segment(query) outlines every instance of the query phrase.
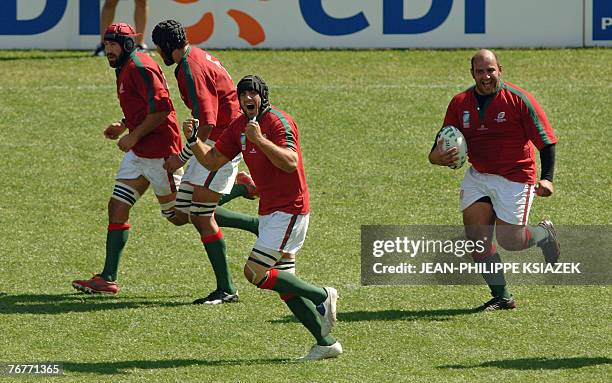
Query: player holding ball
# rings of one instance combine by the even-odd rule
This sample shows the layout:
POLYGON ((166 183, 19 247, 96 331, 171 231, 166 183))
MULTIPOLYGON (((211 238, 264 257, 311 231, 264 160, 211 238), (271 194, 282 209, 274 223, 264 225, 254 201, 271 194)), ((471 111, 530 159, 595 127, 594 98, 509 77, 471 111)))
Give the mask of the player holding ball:
MULTIPOLYGON (((486 251, 472 254, 474 261, 493 264, 502 262, 492 239, 495 230, 497 242, 504 250, 518 251, 535 246, 540 247, 547 263, 555 263, 559 260, 560 250, 553 223, 545 219, 536 226, 528 225, 528 217, 534 195, 549 197, 554 193, 553 182, 556 136, 542 108, 531 94, 513 84, 502 80, 502 69, 496 53, 482 48, 471 58, 471 72, 475 85, 453 97, 448 106, 443 126, 453 125, 464 135, 469 150, 468 155, 471 166, 466 170, 460 193, 460 203, 466 235, 471 241, 484 240, 486 251), (542 170, 538 181, 536 177, 536 164, 533 145, 539 150, 542 170)), ((493 298, 479 308, 485 311, 516 308, 516 302, 508 291, 503 272, 482 274, 490 288, 493 298)), ((440 138, 434 145, 429 155, 429 160, 433 165, 452 166, 459 160, 456 148, 444 149, 440 138)))

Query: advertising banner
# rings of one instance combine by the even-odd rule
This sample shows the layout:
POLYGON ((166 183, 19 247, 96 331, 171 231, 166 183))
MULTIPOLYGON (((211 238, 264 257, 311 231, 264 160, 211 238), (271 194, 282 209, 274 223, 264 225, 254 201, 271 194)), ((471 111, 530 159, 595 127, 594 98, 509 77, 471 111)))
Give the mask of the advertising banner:
MULTIPOLYGON (((151 46, 151 29, 159 21, 171 18, 178 20, 186 27, 192 43, 210 48, 449 48, 474 47, 579 47, 585 45, 610 45, 612 41, 612 2, 607 0, 322 0, 150 0, 146 40, 151 46)), ((0 49, 91 49, 99 40, 99 13, 104 0, 1 0, 0 5, 0 49)), ((115 20, 133 24, 134 2, 129 0, 119 1, 115 20)))

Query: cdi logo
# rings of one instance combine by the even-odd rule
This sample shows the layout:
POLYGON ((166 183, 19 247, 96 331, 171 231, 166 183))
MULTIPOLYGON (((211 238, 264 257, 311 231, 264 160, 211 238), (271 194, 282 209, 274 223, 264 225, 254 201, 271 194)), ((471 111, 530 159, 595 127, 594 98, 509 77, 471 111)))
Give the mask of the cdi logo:
MULTIPOLYGON (((383 14, 383 34, 421 34, 438 28, 448 18, 453 4, 453 0, 431 0, 431 5, 426 14, 419 18, 409 19, 403 17, 407 0, 382 0, 383 14)), ((58 24, 63 17, 69 0, 44 0, 44 9, 37 17, 27 20, 17 19, 18 0, 1 0, 0 5, 0 35, 32 35, 46 32, 58 24)), ((323 0, 299 0, 299 8, 306 23, 311 29, 321 34, 331 36, 349 35, 367 28, 371 25, 362 11, 348 18, 337 18, 330 15, 323 9, 323 0)), ((244 11, 232 9, 226 13, 239 27, 239 37, 256 46, 265 40, 264 30, 258 21, 244 11)), ((99 31, 100 0, 78 0, 79 35, 97 35, 99 31)), ((466 34, 485 34, 485 0, 463 0, 465 5, 465 14, 464 25, 466 34)), ((214 16, 211 12, 206 12, 196 24, 185 27, 194 44, 204 42, 213 34, 214 16)), ((180 4, 198 3, 200 0, 172 0, 180 4)))
POLYGON ((593 40, 612 40, 612 1, 608 0, 593 0, 593 40))
MULTIPOLYGON (((431 7, 425 15, 419 18, 405 20, 404 15, 405 0, 382 0, 383 12, 383 34, 421 34, 438 28, 446 19, 449 15, 453 4, 453 0, 431 0, 431 7)), ((300 0, 300 9, 306 23, 315 31, 324 35, 335 36, 353 34, 369 27, 369 23, 362 11, 348 18, 335 18, 325 12, 322 5, 323 0, 300 0)), ((465 34, 485 34, 485 0, 464 0, 465 8, 465 34)))

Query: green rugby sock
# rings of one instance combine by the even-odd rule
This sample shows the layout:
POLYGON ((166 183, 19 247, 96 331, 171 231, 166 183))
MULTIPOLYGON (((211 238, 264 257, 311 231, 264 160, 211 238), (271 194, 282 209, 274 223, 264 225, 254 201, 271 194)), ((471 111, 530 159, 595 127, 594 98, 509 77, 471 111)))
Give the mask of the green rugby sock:
MULTIPOLYGON (((489 287, 491 292, 494 297, 502 297, 507 299, 512 296, 507 288, 504 274, 503 269, 494 273, 483 273, 481 274, 489 287)), ((494 264, 498 264, 502 262, 498 252, 494 252, 494 253, 475 262, 483 263, 487 265, 487 269, 491 270, 494 264)))
POLYGON ((543 240, 547 239, 551 233, 543 227, 538 225, 539 226, 525 226, 525 234, 528 239, 525 248, 529 248, 534 246, 543 240))
POLYGON ((236 289, 233 283, 226 254, 226 245, 220 230, 216 233, 202 238, 203 243, 207 254, 215 275, 217 284, 217 288, 231 294, 235 293, 236 289))
POLYGON ((335 343, 336 339, 330 335, 323 337, 321 335, 321 323, 320 316, 316 310, 315 306, 312 301, 299 296, 295 296, 284 301, 295 316, 308 330, 315 338, 318 345, 329 346, 335 343))
POLYGON ((284 295, 294 295, 306 298, 313 302, 316 306, 321 303, 328 297, 325 289, 316 286, 304 281, 297 277, 292 273, 285 271, 274 269, 268 270, 268 276, 257 286, 260 288, 273 290, 284 295))
POLYGON ((220 206, 234 199, 239 197, 246 196, 248 193, 247 187, 244 185, 238 184, 234 184, 229 194, 224 194, 221 198, 218 204, 218 206, 220 206))
POLYGON ((109 224, 108 228, 106 244, 106 255, 104 267, 101 276, 108 282, 117 281, 118 267, 122 252, 128 240, 130 224, 109 224))
POLYGON ((235 228, 251 232, 257 236, 259 235, 258 228, 259 222, 258 217, 256 217, 236 212, 230 210, 219 206, 216 207, 215 214, 215 219, 219 227, 226 227, 235 228))

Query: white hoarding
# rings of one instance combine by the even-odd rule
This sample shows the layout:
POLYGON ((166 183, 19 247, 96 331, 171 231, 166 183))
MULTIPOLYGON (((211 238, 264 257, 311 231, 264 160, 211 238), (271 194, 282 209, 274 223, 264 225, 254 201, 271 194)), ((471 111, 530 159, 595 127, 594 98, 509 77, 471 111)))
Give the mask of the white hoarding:
MULTIPOLYGON (((474 47, 576 47, 585 45, 609 45, 612 38, 612 15, 607 14, 612 0, 301 0, 149 0, 149 14, 146 39, 151 46, 150 33, 156 22, 170 18, 180 21, 188 29, 191 42, 211 48, 441 48, 474 47), (595 21, 603 30, 584 24, 595 21)), ((99 13, 103 0, 0 0, 0 49, 91 49, 99 40, 99 13)), ((116 20, 133 23, 134 1, 119 1, 116 20)))

